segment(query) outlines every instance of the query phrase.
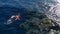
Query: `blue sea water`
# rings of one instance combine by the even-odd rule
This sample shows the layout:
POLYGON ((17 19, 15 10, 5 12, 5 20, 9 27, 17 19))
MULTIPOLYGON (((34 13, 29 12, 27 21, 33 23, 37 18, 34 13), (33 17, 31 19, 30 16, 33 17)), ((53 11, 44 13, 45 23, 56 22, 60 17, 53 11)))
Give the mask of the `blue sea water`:
MULTIPOLYGON (((0 34, 25 34, 26 30, 23 29, 19 27, 19 24, 24 22, 25 18, 24 19, 25 14, 24 16, 23 11, 21 8, 26 8, 30 10, 30 9, 33 10, 37 8, 35 7, 39 8, 35 5, 37 4, 37 6, 39 2, 45 2, 49 3, 48 0, 44 1, 46 0, 0 0, 0 34), (13 15, 17 13, 20 13, 21 17, 19 22, 19 20, 15 21, 11 24, 7 25, 8 24, 3 24, 13 15), (21 9, 18 9, 19 8, 21 9)), ((39 6, 42 8, 44 6, 39 6)), ((45 11, 43 9, 40 10, 45 11)), ((50 2, 51 2, 51 1, 50 0, 50 2)), ((38 10, 39 10, 39 9, 38 8, 38 10)), ((46 10, 46 9, 45 8, 45 10, 46 10)))
POLYGON ((25 14, 22 13, 23 11, 17 8, 12 7, 14 8, 11 7, 8 7, 4 6, 6 7, 0 7, 0 34, 25 34, 25 30, 19 27, 20 23, 23 23, 24 21, 24 16, 23 15, 25 14), (13 21, 11 24, 3 24, 7 22, 6 21, 13 15, 17 15, 15 14, 20 13, 21 18, 20 19, 20 20, 13 21), (22 11, 22 12, 21 13, 21 11, 22 11))

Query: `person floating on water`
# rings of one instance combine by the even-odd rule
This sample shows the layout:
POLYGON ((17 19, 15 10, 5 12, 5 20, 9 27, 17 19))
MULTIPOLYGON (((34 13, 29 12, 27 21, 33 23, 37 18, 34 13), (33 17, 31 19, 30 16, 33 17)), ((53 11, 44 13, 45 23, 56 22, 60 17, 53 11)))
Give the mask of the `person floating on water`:
POLYGON ((15 20, 20 20, 20 15, 12 15, 10 19, 14 19, 15 17, 15 20))
POLYGON ((8 19, 6 24, 10 24, 14 22, 12 21, 19 20, 20 20, 20 15, 18 13, 17 15, 13 15, 9 18, 11 19, 8 19))

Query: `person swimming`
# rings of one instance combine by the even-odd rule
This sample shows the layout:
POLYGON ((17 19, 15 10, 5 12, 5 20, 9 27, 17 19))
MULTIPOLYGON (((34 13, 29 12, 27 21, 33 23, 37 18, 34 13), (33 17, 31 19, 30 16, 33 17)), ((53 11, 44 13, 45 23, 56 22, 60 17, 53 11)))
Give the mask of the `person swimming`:
POLYGON ((6 21, 8 22, 4 24, 10 24, 14 22, 16 20, 20 20, 20 15, 18 13, 17 15, 13 15, 6 21))
POLYGON ((20 15, 18 14, 16 15, 12 15, 10 19, 14 19, 15 17, 15 20, 20 20, 20 15))

